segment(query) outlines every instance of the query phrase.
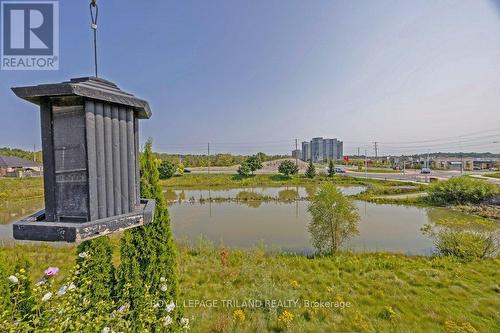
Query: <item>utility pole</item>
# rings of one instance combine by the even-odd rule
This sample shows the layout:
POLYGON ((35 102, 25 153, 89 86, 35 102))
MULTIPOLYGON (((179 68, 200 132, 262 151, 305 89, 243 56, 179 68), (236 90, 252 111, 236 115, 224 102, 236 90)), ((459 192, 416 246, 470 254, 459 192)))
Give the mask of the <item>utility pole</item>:
POLYGON ((36 162, 36 144, 34 144, 33 151, 33 161, 36 162))
POLYGON ((208 158, 208 174, 210 174, 210 167, 211 163, 210 158, 210 144, 209 141, 207 146, 208 158))
POLYGON ((378 142, 374 142, 375 160, 376 158, 377 160, 378 154, 378 142))
POLYGON ((368 164, 367 157, 367 149, 365 149, 365 178, 368 178, 367 168, 368 164))
POLYGON ((462 176, 464 172, 463 159, 463 154, 462 151, 460 156, 461 158, 461 174, 462 176))
POLYGON ((298 169, 298 140, 296 137, 295 142, 295 154, 296 166, 298 169))
POLYGON ((359 159, 360 156, 360 147, 357 147, 357 155, 359 159))

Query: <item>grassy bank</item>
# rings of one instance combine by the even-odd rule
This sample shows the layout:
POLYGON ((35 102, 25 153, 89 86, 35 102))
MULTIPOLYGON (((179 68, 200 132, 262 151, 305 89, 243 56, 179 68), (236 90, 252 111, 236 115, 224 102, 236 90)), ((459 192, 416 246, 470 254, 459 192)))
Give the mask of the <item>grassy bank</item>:
POLYGON ((492 178, 500 178, 500 172, 496 172, 498 173, 484 174, 484 176, 492 178))
MULTIPOLYGON (((179 245, 178 252, 180 287, 180 306, 185 305, 184 314, 193 319, 191 326, 193 332, 329 332, 336 331, 373 332, 442 332, 454 326, 474 328, 479 332, 495 332, 498 327, 500 261, 491 259, 463 264, 446 258, 411 257, 400 255, 375 253, 369 254, 341 254, 336 257, 307 258, 302 256, 269 255, 262 249, 244 251, 236 250, 223 250, 202 242, 197 246, 179 245), (266 301, 290 301, 274 307, 265 306, 266 301), (324 302, 322 306, 307 307, 306 301, 324 302), (242 306, 246 300, 248 307, 235 308, 237 302, 242 306), (262 303, 248 300, 258 300, 262 303)), ((0 252, 11 268, 21 257, 27 256, 33 264, 34 276, 40 276, 47 266, 58 266, 64 275, 74 263, 74 247, 20 246, 14 247, 4 247, 0 252)), ((472 330, 462 332, 477 332, 472 330)))
POLYGON ((165 187, 176 188, 186 188, 201 189, 210 187, 213 188, 228 188, 270 186, 302 186, 318 184, 326 182, 331 182, 341 185, 357 185, 384 184, 388 186, 399 186, 406 185, 413 186, 413 183, 358 178, 340 175, 329 177, 323 175, 317 176, 313 179, 308 178, 302 175, 290 177, 286 177, 281 175, 256 175, 249 177, 241 177, 237 175, 223 174, 184 174, 186 175, 173 177, 169 179, 161 181, 161 185, 165 187))

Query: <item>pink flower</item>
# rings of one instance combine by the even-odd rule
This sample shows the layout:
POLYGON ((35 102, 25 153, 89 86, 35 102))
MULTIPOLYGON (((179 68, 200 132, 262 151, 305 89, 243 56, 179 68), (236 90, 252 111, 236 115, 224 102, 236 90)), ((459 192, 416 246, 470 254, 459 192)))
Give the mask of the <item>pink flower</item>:
POLYGON ((47 268, 44 272, 45 276, 49 276, 48 277, 57 275, 59 272, 59 268, 57 267, 51 267, 47 268))

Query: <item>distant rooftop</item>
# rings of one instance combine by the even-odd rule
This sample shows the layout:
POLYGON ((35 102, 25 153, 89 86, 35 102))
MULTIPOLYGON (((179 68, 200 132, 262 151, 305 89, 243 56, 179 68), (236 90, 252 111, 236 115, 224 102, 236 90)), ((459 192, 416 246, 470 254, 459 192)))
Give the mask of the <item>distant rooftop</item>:
POLYGON ((25 159, 13 156, 1 156, 0 154, 0 168, 21 168, 40 167, 41 163, 30 160, 25 159))

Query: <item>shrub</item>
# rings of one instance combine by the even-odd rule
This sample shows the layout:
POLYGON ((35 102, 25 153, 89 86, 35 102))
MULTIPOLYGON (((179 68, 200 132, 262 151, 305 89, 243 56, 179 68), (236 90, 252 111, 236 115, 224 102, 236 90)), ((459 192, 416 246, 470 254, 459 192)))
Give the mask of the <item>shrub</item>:
POLYGON ((333 160, 331 160, 329 161, 328 172, 328 176, 330 176, 331 177, 335 175, 335 168, 333 160))
POLYGON ((249 169, 250 169, 252 174, 257 170, 262 169, 263 166, 260 158, 256 156, 251 156, 247 158, 244 164, 248 165, 249 169))
POLYGON ((284 160, 286 161, 281 162, 278 168, 279 173, 280 173, 288 177, 291 175, 297 174, 298 172, 298 168, 296 164, 289 160, 284 160))
POLYGON ((436 248, 439 254, 445 256, 451 256, 463 261, 470 261, 496 255, 499 248, 499 230, 495 223, 484 219, 464 220, 456 220, 444 219, 434 224, 427 224, 421 229, 424 233, 434 238, 436 248))
MULTIPOLYGON (((176 251, 170 224, 170 220, 167 207, 159 181, 159 174, 156 161, 152 151, 152 143, 148 140, 140 160, 141 180, 141 197, 156 199, 156 208, 153 222, 143 227, 126 231, 121 241, 120 253, 122 258, 119 270, 119 288, 123 303, 130 303, 134 310, 130 317, 134 323, 136 331, 148 326, 150 331, 157 331, 160 329, 143 320, 146 311, 155 311, 156 320, 160 320, 163 314, 160 308, 152 308, 151 302, 157 303, 176 302, 177 296, 176 251)), ((174 322, 179 318, 179 312, 176 308, 168 314, 174 322)))
POLYGON ((498 193, 498 187, 485 181, 473 179, 469 177, 464 176, 454 178, 444 181, 435 183, 429 186, 428 191, 428 200, 432 203, 440 205, 445 205, 452 204, 457 205, 470 203, 477 204, 493 196, 498 193))
POLYGON ((245 162, 241 164, 237 171, 240 176, 242 177, 246 177, 250 176, 251 172, 252 172, 250 166, 245 162))
POLYGON ((309 164, 305 174, 306 176, 307 177, 312 179, 313 178, 316 176, 316 170, 314 165, 311 159, 309 162, 309 164))
POLYGON ((177 166, 173 163, 167 160, 163 160, 160 164, 158 168, 159 174, 160 179, 167 179, 173 177, 177 170, 177 166))
POLYGON ((87 265, 80 270, 80 274, 81 280, 88 279, 92 281, 92 284, 88 286, 91 301, 111 301, 113 295, 113 291, 115 283, 115 272, 112 260, 112 247, 111 242, 108 236, 103 236, 95 239, 83 242, 77 248, 77 252, 78 256, 77 263, 81 265, 83 261, 87 258, 87 265))

